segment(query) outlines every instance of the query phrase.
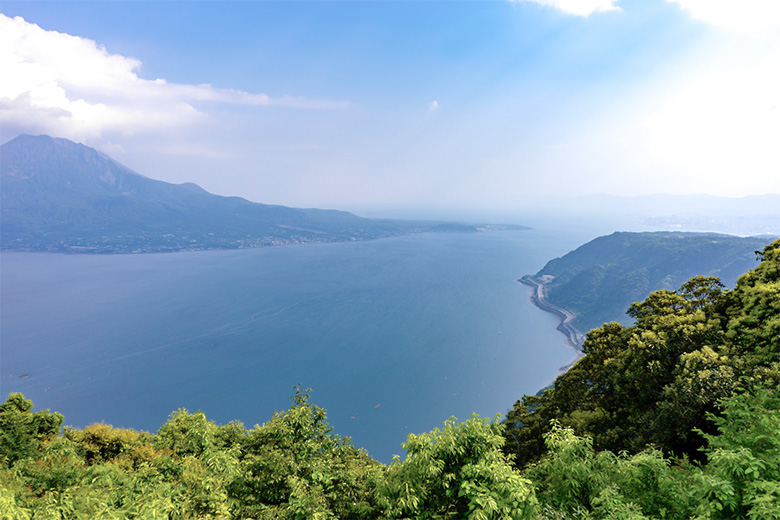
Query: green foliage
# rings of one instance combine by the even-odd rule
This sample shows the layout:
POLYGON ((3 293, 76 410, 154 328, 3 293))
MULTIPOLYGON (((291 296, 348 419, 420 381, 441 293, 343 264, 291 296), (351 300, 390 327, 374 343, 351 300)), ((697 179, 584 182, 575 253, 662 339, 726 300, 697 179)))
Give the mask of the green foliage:
POLYGON ((156 437, 158 447, 167 448, 180 457, 191 455, 196 457, 202 455, 206 450, 214 445, 214 437, 216 426, 213 422, 207 421, 205 414, 201 411, 191 414, 185 409, 181 409, 171 414, 170 418, 158 431, 156 437))
POLYGON ((47 410, 32 412, 33 404, 30 400, 25 399, 21 393, 12 393, 0 407, 0 460, 4 460, 11 465, 19 460, 34 456, 39 453, 43 442, 58 434, 64 420, 63 416, 58 413, 51 413, 47 410))
POLYGON ((631 305, 628 312, 637 322, 629 328, 612 322, 589 332, 583 347, 584 356, 568 371, 556 379, 554 386, 538 398, 519 401, 508 416, 509 424, 516 427, 508 435, 508 447, 522 465, 539 458, 544 452, 542 440, 554 418, 578 434, 591 436, 596 450, 640 452, 648 445, 656 445, 666 452, 701 459, 702 439, 692 430, 712 431, 712 426, 707 421, 707 414, 717 412, 720 400, 733 392, 739 375, 744 372, 744 365, 728 345, 727 330, 736 299, 714 278, 694 277, 677 291, 662 290, 653 293, 644 301, 631 305))
POLYGON ((326 420, 325 410, 308 402, 310 390, 296 389, 291 408, 282 412, 276 412, 270 421, 251 430, 246 437, 241 475, 230 485, 230 495, 239 504, 235 512, 241 517, 266 518, 367 518, 376 516, 373 495, 374 483, 383 476, 382 466, 361 450, 354 448, 349 439, 335 435, 326 420))
MULTIPOLYGON (((721 417, 723 400, 735 395, 742 379, 776 385, 780 379, 780 240, 764 248, 761 265, 740 278, 734 291, 726 291, 715 278, 694 277, 677 291, 660 290, 629 308, 629 315, 637 321, 629 328, 613 322, 589 332, 583 348, 584 356, 541 395, 523 397, 507 416, 506 451, 514 455, 520 468, 541 459, 550 448, 544 442, 554 420, 578 435, 591 437, 595 451, 641 453, 648 446, 655 446, 664 452, 704 462, 708 455, 703 450, 706 436, 716 433, 715 417, 721 417)), ((715 466, 739 459, 739 450, 731 453, 710 454, 715 466)), ((705 474, 705 481, 729 488, 728 480, 712 480, 712 475, 705 474)), ((766 490, 764 497, 771 497, 774 491, 766 490)))
POLYGON ((331 432, 322 409, 308 403, 308 392, 297 392, 291 409, 276 413, 270 421, 241 436, 238 423, 218 427, 202 418, 176 412, 163 432, 176 431, 178 439, 201 438, 204 426, 216 439, 237 436, 245 445, 207 445, 199 455, 187 452, 177 455, 166 443, 146 434, 96 424, 84 430, 68 429, 65 435, 44 440, 36 456, 17 460, 13 466, 0 466, 0 519, 115 519, 382 518, 558 519, 633 520, 664 518, 726 519, 731 518, 763 519, 780 518, 780 389, 762 383, 723 401, 723 414, 710 416, 716 426, 715 433, 705 434, 707 463, 699 467, 680 460, 667 460, 659 450, 647 449, 633 455, 595 450, 593 440, 555 422, 544 437, 547 454, 520 474, 501 451, 503 424, 475 416, 461 424, 450 418, 441 430, 410 436, 404 446, 408 456, 386 468, 331 432), (119 439, 123 450, 110 442, 119 439))
POLYGON ((88 464, 92 464, 125 459, 136 465, 144 461, 148 461, 149 448, 152 443, 151 437, 148 433, 125 429, 114 428, 110 425, 102 424, 92 424, 81 430, 65 427, 64 437, 72 442, 79 454, 88 464))
POLYGON ((706 499, 702 503, 699 512, 702 518, 723 518, 780 519, 780 389, 776 386, 772 387, 760 385, 750 392, 737 395, 725 400, 725 408, 722 416, 711 417, 718 429, 718 435, 704 434, 708 441, 708 463, 700 479, 699 485, 706 499))
MULTIPOLYGON (((220 428, 207 421, 201 413, 192 415, 180 410, 161 429, 161 437, 96 423, 82 430, 66 428, 63 437, 50 437, 40 443, 34 455, 17 459, 12 468, 6 468, 0 476, 5 493, 0 498, 0 505, 13 498, 13 506, 0 508, 0 518, 136 519, 231 518, 231 502, 226 487, 239 474, 238 447, 226 448, 220 441, 237 438, 237 426, 233 423, 220 428)), ((21 446, 35 445, 42 428, 29 428, 20 441, 21 446)), ((21 404, 27 414, 33 405, 19 396, 13 396, 12 403, 21 404)), ((58 430, 62 420, 60 415, 55 422, 58 430)))
POLYGON ((447 518, 492 519, 512 519, 531 518, 537 510, 537 502, 530 482, 514 470, 501 450, 504 441, 501 435, 502 426, 497 419, 491 421, 474 415, 468 420, 459 424, 453 419, 446 421, 443 430, 435 429, 429 433, 417 435, 411 434, 403 446, 407 453, 406 460, 396 459, 389 468, 387 479, 379 491, 387 516, 394 518, 400 517, 442 519, 447 518))
POLYGON ((730 322, 728 332, 737 353, 748 356, 753 363, 762 365, 771 364, 776 367, 780 362, 780 239, 766 246, 763 251, 761 264, 755 269, 742 275, 737 282, 734 293, 739 302, 741 310, 730 322))
POLYGON ((552 429, 544 438, 549 451, 546 457, 526 470, 525 475, 532 480, 537 487, 537 497, 546 510, 568 518, 611 519, 681 518, 688 516, 694 504, 694 500, 686 484, 692 477, 692 469, 682 464, 673 468, 658 450, 649 449, 632 456, 624 452, 616 455, 609 451, 595 452, 590 437, 577 437, 571 428, 564 428, 554 422, 552 429))
POLYGON ((519 465, 528 467, 526 473, 538 486, 537 492, 545 514, 551 518, 682 518, 780 518, 780 422, 778 388, 780 367, 780 240, 765 247, 760 266, 740 278, 734 291, 725 291, 716 279, 696 276, 676 291, 660 290, 628 309, 636 325, 607 324, 588 333, 583 350, 586 355, 540 396, 525 396, 510 412, 507 450, 518 455, 519 465), (651 444, 669 453, 692 457, 703 464, 700 469, 678 460, 671 464, 651 444), (739 384, 759 385, 751 392, 743 392, 739 384))
POLYGON ((5 482, 0 481, 0 517, 4 520, 30 520, 30 515, 28 511, 18 505, 18 500, 14 492, 6 486, 5 482))

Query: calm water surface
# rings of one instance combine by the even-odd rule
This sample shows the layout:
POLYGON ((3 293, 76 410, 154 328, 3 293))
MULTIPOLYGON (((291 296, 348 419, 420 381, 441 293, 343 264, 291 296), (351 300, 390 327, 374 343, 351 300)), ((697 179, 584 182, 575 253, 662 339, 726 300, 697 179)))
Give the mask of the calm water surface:
POLYGON ((176 408, 201 409, 219 425, 237 418, 249 427, 268 420, 274 411, 288 408, 295 384, 313 388, 312 401, 325 408, 336 432, 350 437, 377 459, 388 462, 409 433, 420 433, 438 426, 451 415, 465 420, 473 411, 485 416, 506 412, 523 393, 533 393, 553 380, 560 368, 575 358, 555 328, 556 320, 529 304, 529 290, 515 281, 520 276, 538 271, 546 261, 575 247, 538 230, 467 234, 426 234, 364 242, 291 246, 249 250, 112 256, 5 253, 0 256, 1 397, 20 390, 37 405, 64 413, 67 424, 82 427, 94 421, 155 431, 176 408))

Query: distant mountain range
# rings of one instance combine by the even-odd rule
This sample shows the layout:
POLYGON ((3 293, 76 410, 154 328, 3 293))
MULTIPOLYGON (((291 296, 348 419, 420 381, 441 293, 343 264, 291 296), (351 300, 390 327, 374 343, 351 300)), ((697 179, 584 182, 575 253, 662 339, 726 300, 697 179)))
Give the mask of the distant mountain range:
MULTIPOLYGON (((435 222, 368 219, 343 211, 295 208, 255 203, 239 197, 225 197, 212 194, 192 183, 174 184, 148 178, 131 170, 95 149, 62 138, 22 135, 0 146, 0 250, 115 253, 172 251, 256 247, 296 243, 362 240, 427 231, 476 232, 486 226, 435 222)), ((523 228, 519 226, 493 226, 493 228, 523 228)))
POLYGON ((525 277, 526 281, 542 283, 546 302, 555 307, 569 311, 575 315, 571 323, 580 331, 584 332, 610 321, 616 321, 627 325, 632 321, 625 313, 631 303, 644 300, 652 291, 663 289, 676 290, 693 276, 716 276, 728 288, 733 288, 738 277, 758 264, 755 252, 761 250, 776 237, 742 237, 711 233, 657 232, 634 233, 618 232, 592 240, 560 258, 552 259, 536 275, 525 277))

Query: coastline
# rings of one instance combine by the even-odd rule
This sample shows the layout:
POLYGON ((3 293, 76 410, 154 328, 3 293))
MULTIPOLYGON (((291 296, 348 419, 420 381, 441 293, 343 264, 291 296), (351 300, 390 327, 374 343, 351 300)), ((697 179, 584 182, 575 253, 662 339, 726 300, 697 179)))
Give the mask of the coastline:
POLYGON ((559 319, 559 323, 556 329, 562 333, 566 338, 565 343, 575 350, 581 355, 582 347, 585 337, 583 333, 574 326, 571 322, 576 317, 572 312, 551 303, 545 298, 545 281, 536 279, 529 275, 527 275, 517 280, 522 284, 533 289, 531 297, 531 301, 535 306, 543 311, 548 312, 554 315, 559 319))

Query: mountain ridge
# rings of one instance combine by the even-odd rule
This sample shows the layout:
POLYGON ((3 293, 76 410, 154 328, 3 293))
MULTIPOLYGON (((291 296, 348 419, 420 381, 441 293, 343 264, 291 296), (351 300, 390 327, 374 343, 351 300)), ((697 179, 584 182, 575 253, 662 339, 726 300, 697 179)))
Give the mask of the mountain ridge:
POLYGON ((116 253, 241 248, 300 243, 363 240, 433 230, 440 222, 366 219, 344 211, 312 208, 303 209, 252 202, 240 197, 228 197, 212 194, 194 183, 174 184, 152 179, 134 171, 93 148, 61 138, 22 135, 0 146, 0 191, 2 211, 0 226, 0 250, 116 253))
POLYGON ((584 332, 598 327, 606 322, 615 321, 628 325, 630 320, 624 312, 632 303, 642 300, 654 290, 677 290, 686 280, 697 275, 718 277, 727 286, 733 285, 739 276, 756 264, 756 252, 773 240, 769 236, 743 237, 717 233, 659 231, 655 232, 618 232, 596 238, 561 257, 550 260, 536 275, 526 275, 520 282, 533 287, 538 285, 535 294, 541 294, 546 304, 569 311, 576 316, 569 322, 579 331, 584 332))

